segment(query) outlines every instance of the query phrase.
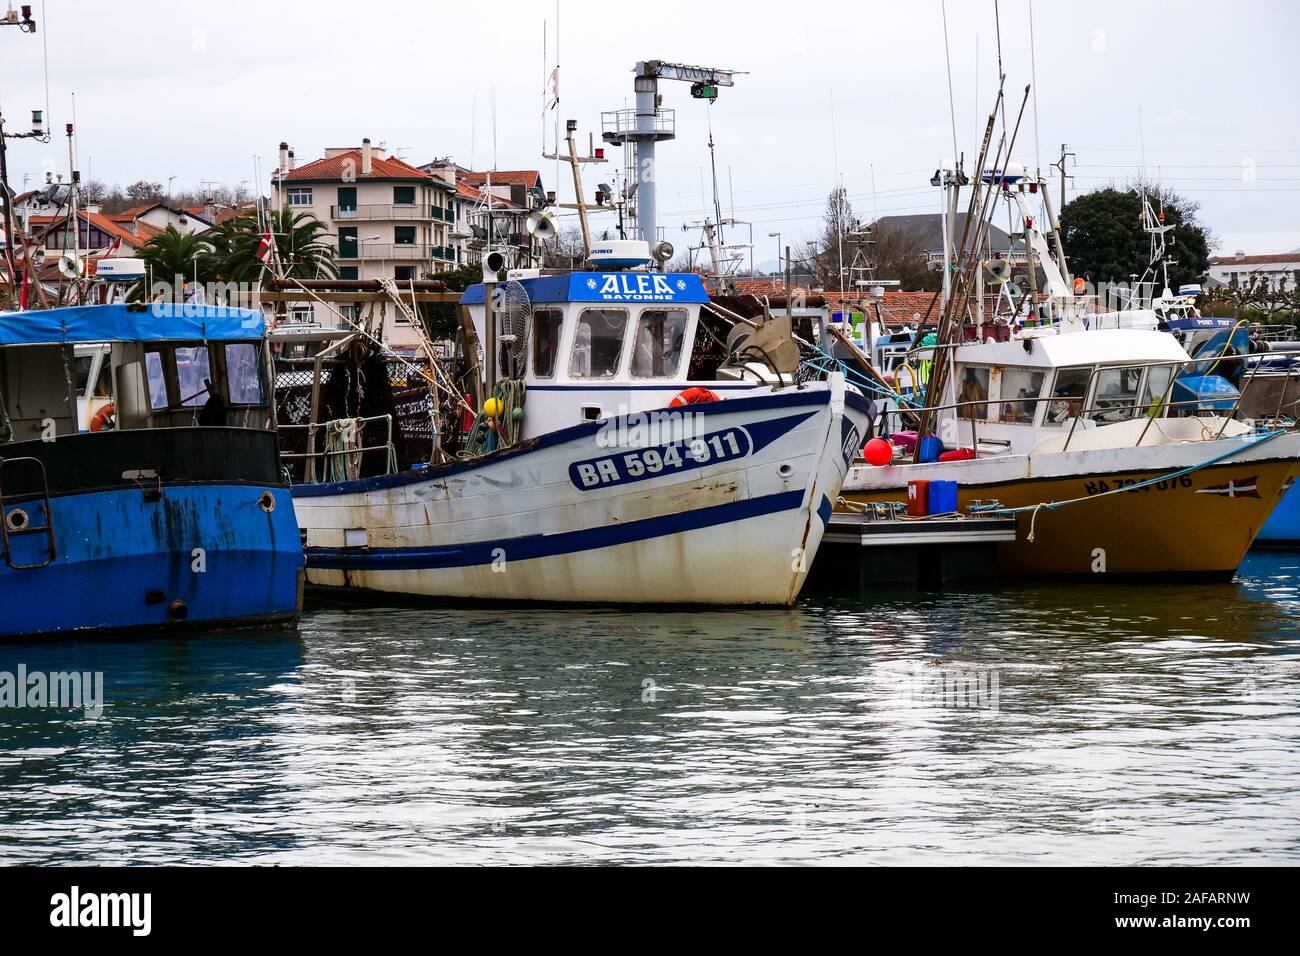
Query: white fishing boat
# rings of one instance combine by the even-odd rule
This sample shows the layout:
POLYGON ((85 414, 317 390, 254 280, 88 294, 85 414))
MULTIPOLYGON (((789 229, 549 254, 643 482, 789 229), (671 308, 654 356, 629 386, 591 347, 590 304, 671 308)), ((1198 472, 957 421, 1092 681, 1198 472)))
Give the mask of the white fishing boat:
POLYGON ((476 340, 501 344, 500 354, 482 356, 492 382, 494 361, 504 374, 477 411, 460 458, 367 476, 347 477, 368 451, 364 430, 321 423, 337 439, 333 447, 303 452, 331 462, 327 480, 294 487, 295 508, 304 534, 309 584, 330 588, 443 598, 561 602, 788 605, 797 598, 867 421, 868 403, 835 372, 819 381, 757 387, 730 375, 700 317, 708 297, 699 276, 639 269, 527 276, 496 291, 475 285, 462 297, 476 340))

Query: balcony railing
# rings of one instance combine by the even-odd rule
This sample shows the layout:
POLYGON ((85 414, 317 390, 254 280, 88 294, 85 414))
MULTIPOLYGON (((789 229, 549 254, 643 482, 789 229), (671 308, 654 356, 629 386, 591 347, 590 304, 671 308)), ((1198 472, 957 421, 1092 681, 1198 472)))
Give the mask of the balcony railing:
POLYGON ((386 204, 364 204, 349 206, 334 205, 330 207, 331 218, 338 220, 432 220, 444 218, 440 207, 424 204, 407 204, 390 203, 386 204))
POLYGON ((350 243, 346 241, 340 244, 338 258, 343 260, 366 259, 426 260, 436 258, 435 251, 440 248, 429 244, 413 243, 387 243, 354 241, 350 243))

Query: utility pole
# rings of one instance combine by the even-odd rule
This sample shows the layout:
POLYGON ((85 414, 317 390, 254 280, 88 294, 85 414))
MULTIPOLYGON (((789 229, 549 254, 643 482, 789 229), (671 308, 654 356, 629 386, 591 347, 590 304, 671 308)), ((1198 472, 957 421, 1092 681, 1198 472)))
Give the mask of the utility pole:
MULTIPOLYGON (((6 279, 16 296, 18 289, 16 267, 13 253, 14 239, 14 220, 12 206, 14 194, 9 186, 5 142, 5 138, 35 138, 48 143, 48 135, 45 131, 43 113, 38 110, 32 112, 32 132, 20 134, 4 134, 3 129, 3 118, 0 116, 0 198, 3 202, 3 216, 5 247, 4 252, 6 279)), ((19 12, 11 7, 0 15, 0 26, 18 26, 22 32, 33 34, 37 32, 37 25, 32 15, 31 5, 22 5, 19 12)))
POLYGON ((1057 163, 1051 164, 1060 172, 1061 182, 1061 191, 1060 208, 1062 211, 1066 203, 1066 193, 1067 181, 1072 181, 1074 177, 1067 175, 1066 170, 1067 159, 1071 158, 1075 158, 1076 154, 1072 152, 1067 152, 1068 148, 1067 144, 1062 144, 1061 149, 1061 157, 1057 163))

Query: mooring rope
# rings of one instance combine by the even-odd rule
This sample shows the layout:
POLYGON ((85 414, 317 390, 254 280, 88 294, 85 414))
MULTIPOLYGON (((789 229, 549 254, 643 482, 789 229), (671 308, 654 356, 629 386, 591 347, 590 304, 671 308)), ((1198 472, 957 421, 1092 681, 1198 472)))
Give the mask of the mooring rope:
POLYGON ((1036 504, 1009 508, 996 503, 972 508, 972 513, 1016 514, 1033 511, 1029 540, 1033 542, 1033 527, 1038 511, 1043 509, 1054 510, 1072 504, 1095 500, 1115 494, 1133 491, 1164 481, 1170 481, 1203 469, 1270 441, 1288 432, 1284 428, 1266 434, 1238 448, 1230 449, 1205 461, 1162 475, 1143 480, 1134 484, 1107 490, 1094 495, 1087 495, 1058 502, 1040 502, 1036 504))

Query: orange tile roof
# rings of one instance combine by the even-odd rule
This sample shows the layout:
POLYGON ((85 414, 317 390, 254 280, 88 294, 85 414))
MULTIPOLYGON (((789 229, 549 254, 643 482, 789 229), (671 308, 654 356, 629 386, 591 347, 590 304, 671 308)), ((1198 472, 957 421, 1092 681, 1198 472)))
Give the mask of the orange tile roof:
POLYGON ((519 185, 529 188, 540 183, 540 173, 536 170, 492 170, 490 171, 466 171, 459 174, 458 180, 462 179, 474 184, 485 184, 490 175, 492 186, 519 185))
POLYGON ((1240 257, 1230 256, 1213 257, 1208 260, 1208 264, 1225 266, 1238 265, 1257 265, 1300 262, 1300 252, 1276 254, 1250 255, 1240 257))
POLYGON ((488 200, 493 208, 515 208, 509 201, 501 197, 489 194, 481 188, 458 180, 456 186, 457 194, 460 198, 467 199, 480 203, 488 200))
MULTIPOLYGON (((113 220, 101 214, 79 210, 78 216, 107 235, 122 239, 124 243, 136 248, 144 244, 148 237, 132 232, 113 220)), ((32 216, 29 223, 33 226, 47 226, 41 236, 47 235, 56 226, 64 224, 68 218, 65 214, 60 216, 32 216)))
POLYGON ((371 173, 362 174, 361 149, 354 149, 329 157, 311 162, 288 171, 284 176, 285 181, 319 182, 324 181, 344 181, 345 170, 352 178, 365 179, 407 179, 425 181, 433 179, 432 175, 394 157, 381 158, 372 154, 371 173))

